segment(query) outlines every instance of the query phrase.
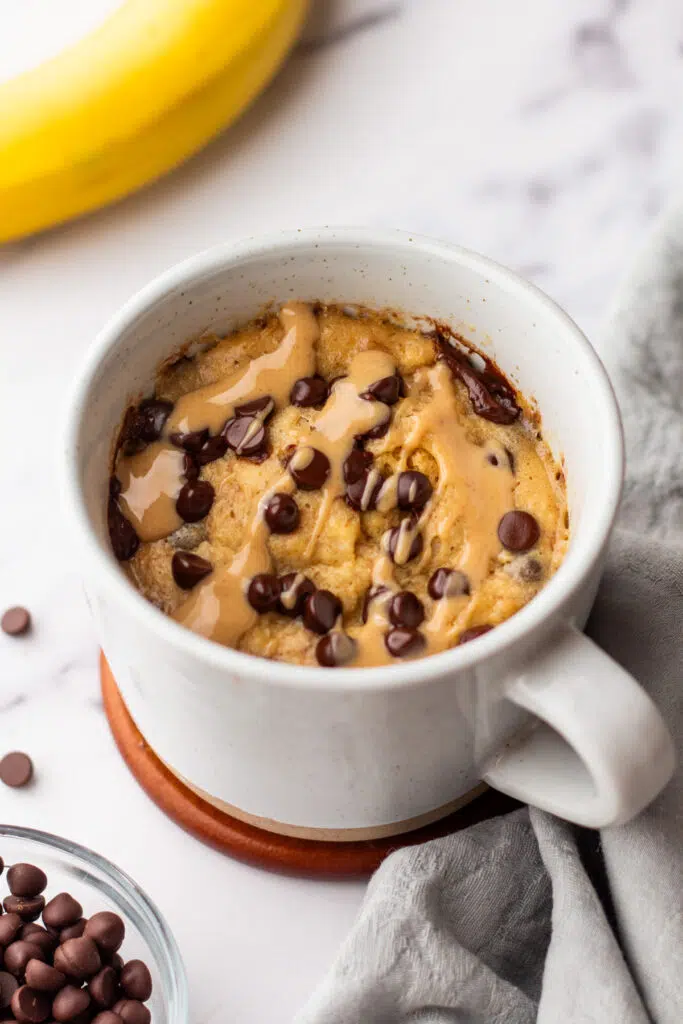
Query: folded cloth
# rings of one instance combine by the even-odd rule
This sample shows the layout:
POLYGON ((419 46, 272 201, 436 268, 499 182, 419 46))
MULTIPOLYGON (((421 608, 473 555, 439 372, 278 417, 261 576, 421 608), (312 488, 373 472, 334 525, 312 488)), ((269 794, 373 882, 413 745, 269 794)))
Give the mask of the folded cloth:
POLYGON ((371 880, 360 916, 326 978, 297 1019, 298 1024, 645 1024, 683 1023, 683 552, 683 208, 671 212, 661 223, 620 298, 602 349, 623 408, 630 464, 621 521, 587 632, 642 683, 662 710, 679 750, 679 769, 663 793, 634 822, 597 833, 575 827, 536 809, 523 809, 438 840, 392 854, 371 880))

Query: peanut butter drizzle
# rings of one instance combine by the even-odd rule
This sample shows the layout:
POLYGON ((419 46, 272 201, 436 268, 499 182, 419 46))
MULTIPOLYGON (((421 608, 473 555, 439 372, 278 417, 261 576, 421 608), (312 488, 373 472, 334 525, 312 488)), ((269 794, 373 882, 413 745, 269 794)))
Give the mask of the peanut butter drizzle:
POLYGON ((153 541, 161 539, 173 533, 183 522, 176 510, 175 503, 184 482, 184 453, 161 441, 151 444, 142 451, 132 456, 119 456, 116 467, 116 474, 121 484, 120 502, 122 511, 131 522, 142 541, 153 541))
POLYGON ((213 433, 220 431, 228 419, 232 417, 236 406, 263 395, 270 395, 279 409, 288 404, 291 388, 298 378, 312 375, 315 370, 315 344, 319 337, 318 321, 307 304, 299 302, 290 302, 281 308, 279 316, 285 335, 277 349, 258 357, 226 378, 186 394, 179 399, 165 426, 165 436, 177 432, 184 433, 208 428, 213 433))

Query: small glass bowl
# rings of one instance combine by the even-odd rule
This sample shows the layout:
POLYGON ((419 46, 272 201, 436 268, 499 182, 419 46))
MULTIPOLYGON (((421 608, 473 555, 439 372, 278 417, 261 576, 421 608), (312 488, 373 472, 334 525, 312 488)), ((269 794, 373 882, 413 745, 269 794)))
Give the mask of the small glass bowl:
MULTIPOLYGON (((86 917, 102 910, 113 910, 123 918, 126 926, 126 935, 120 952, 125 960, 140 959, 147 964, 153 978, 153 994, 147 1005, 151 1012, 152 1024, 188 1024, 189 1017, 187 980, 184 965, 177 945, 164 919, 154 904, 131 878, 106 859, 88 849, 70 841, 41 831, 0 824, 0 854, 7 866, 22 862, 35 864, 44 870, 49 880, 45 895, 47 900, 61 891, 69 892, 81 903, 86 917)), ((5 894, 4 876, 0 881, 0 888, 5 894)))

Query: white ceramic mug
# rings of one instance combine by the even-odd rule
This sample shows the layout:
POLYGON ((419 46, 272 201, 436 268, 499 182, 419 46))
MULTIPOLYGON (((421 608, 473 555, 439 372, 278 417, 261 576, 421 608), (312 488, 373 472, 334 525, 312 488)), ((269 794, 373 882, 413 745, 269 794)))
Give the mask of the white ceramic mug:
POLYGON ((650 802, 670 778, 674 763, 672 744, 661 717, 638 683, 581 633, 595 595, 620 496, 623 467, 622 435, 615 397, 600 361, 576 325, 548 297, 504 268, 460 248, 396 232, 327 229, 284 233, 223 245, 174 267, 140 292, 109 322, 92 347, 71 403, 64 458, 66 499, 100 640, 130 713, 151 747, 170 768, 209 799, 243 819, 280 833, 344 840, 400 833, 449 812, 485 781, 501 791, 582 824, 597 827, 626 821, 650 802), (223 647, 182 628, 143 599, 126 578, 108 546, 105 511, 111 442, 128 401, 151 391, 157 365, 185 342, 209 330, 220 334, 245 323, 270 303, 295 298, 388 307, 444 319, 492 356, 541 410, 546 439, 566 467, 572 539, 563 565, 537 596, 513 617, 474 642, 422 660, 369 669, 324 669, 271 662, 223 647))

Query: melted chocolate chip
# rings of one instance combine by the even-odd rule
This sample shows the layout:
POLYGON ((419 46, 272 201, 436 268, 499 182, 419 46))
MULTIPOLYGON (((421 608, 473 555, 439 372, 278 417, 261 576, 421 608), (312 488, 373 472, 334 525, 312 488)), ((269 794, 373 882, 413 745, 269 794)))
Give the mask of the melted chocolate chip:
POLYGON ((379 494, 385 481, 382 475, 372 470, 365 473, 358 479, 347 486, 346 495, 347 503, 357 511, 367 511, 375 509, 379 494))
POLYGON ((402 379, 397 373, 393 375, 383 378, 373 383, 360 397, 369 400, 377 400, 387 405, 392 406, 397 403, 402 393, 404 393, 404 387, 402 379))
POLYGON ((316 646, 316 659, 321 666, 328 667, 337 667, 352 661, 358 648, 356 642, 346 634, 342 632, 335 631, 324 636, 319 640, 316 646))
POLYGON ((460 636, 458 642, 459 645, 469 642, 487 633, 493 629, 493 627, 489 625, 480 625, 478 626, 472 627, 464 631, 460 636))
POLYGON ((461 380, 467 389, 474 412, 485 419, 498 424, 510 424, 517 419, 521 411, 515 399, 515 392, 502 375, 490 362, 485 360, 486 368, 484 372, 477 372, 465 354, 452 346, 444 334, 438 333, 437 340, 440 352, 454 376, 461 380))
POLYGON ((425 638, 417 629, 401 627, 397 627, 390 630, 385 637, 385 644, 392 657, 399 658, 410 657, 418 654, 425 647, 425 638))
POLYGON ((355 483, 370 469, 374 460, 372 453, 354 447, 344 462, 343 470, 344 480, 347 485, 355 483))
POLYGON ((391 413, 389 412, 385 420, 361 435, 357 435, 356 440, 363 441, 377 439, 384 437, 387 434, 391 420, 391 413))
POLYGON ((134 527, 121 511, 115 499, 110 499, 108 503, 107 522, 111 546, 116 558, 120 561, 126 561, 132 558, 138 550, 139 544, 139 539, 134 527))
POLYGON ((369 608, 372 601, 381 594, 387 592, 388 588, 382 585, 376 585, 369 588, 364 597, 362 609, 362 619, 363 623, 366 623, 368 619, 369 608))
POLYGON ((514 510, 505 514, 501 519, 498 526, 498 537, 501 543, 510 551, 519 552, 527 551, 536 544, 540 536, 540 529, 537 521, 530 513, 519 510, 514 510))
POLYGON ((239 406, 235 407, 235 416, 258 416, 261 422, 265 422, 272 416, 275 409, 275 403, 270 395, 264 395, 249 401, 239 406))
POLYGON ((303 617, 304 624, 312 631, 321 634, 326 633, 333 628, 338 617, 342 611, 342 604, 332 592, 324 590, 318 590, 307 598, 304 604, 303 617))
POLYGON ((330 462, 325 454, 314 448, 299 448, 293 455, 289 462, 288 467, 290 474, 299 488, 306 491, 317 490, 323 487, 330 473, 330 462))
POLYGON ((265 428, 260 420, 253 416, 244 415, 234 417, 226 423, 223 433, 229 447, 239 456, 250 457, 262 454, 265 450, 266 440, 265 428))
POLYGON ((189 590, 211 573, 213 568, 210 562, 199 556, 187 551, 177 551, 173 554, 171 565, 173 577, 177 585, 184 590, 189 590))
MULTIPOLYGON (((421 533, 415 532, 411 538, 407 558, 402 558, 399 564, 403 564, 414 559, 419 556, 423 548, 423 539, 421 533)), ((393 561, 396 562, 396 555, 400 534, 400 527, 395 527, 390 530, 386 544, 387 550, 393 561)))
POLYGON ((432 494, 432 486, 426 475, 418 471, 406 471, 399 474, 397 486, 397 499, 398 507, 404 510, 412 510, 419 511, 425 506, 432 494))
POLYGON ((228 441, 221 435, 215 435, 207 438, 198 450, 194 454, 194 460, 199 466, 203 466, 209 463, 217 460, 225 455, 228 449, 228 441))
POLYGON ((200 470, 199 465, 194 456, 188 453, 185 453, 183 463, 183 473, 187 480, 198 478, 200 470))
POLYGON ((173 445, 193 454, 199 451, 209 437, 209 433, 207 429, 203 429, 195 431, 184 433, 177 432, 170 435, 169 439, 173 445))
POLYGON ((264 512, 264 517, 269 528, 274 534, 288 534, 297 529, 300 521, 300 514, 298 506, 295 500, 291 495, 284 493, 276 493, 269 499, 264 512))
POLYGON ((207 481, 196 479, 190 479, 182 488, 176 501, 176 509, 180 517, 186 522, 196 522, 204 518, 210 510, 213 503, 215 494, 213 486, 207 481))
POLYGON ((470 594, 470 584, 466 575, 458 570, 453 570, 443 567, 436 570, 430 578, 428 585, 429 596, 434 600, 439 600, 445 596, 452 597, 470 594))
POLYGON ((137 438, 147 443, 151 443, 159 438, 166 422, 173 408, 173 403, 160 399, 150 398, 142 401, 139 405, 128 438, 137 438))
POLYGON ((254 576, 250 582, 247 592, 247 598, 253 609, 260 613, 264 613, 276 610, 280 594, 280 584, 278 579, 274 574, 262 573, 254 576))
POLYGON ((412 591, 401 591, 393 596, 389 604, 388 613, 390 622, 397 627, 417 628, 424 621, 424 607, 419 598, 412 591))
POLYGON ((328 384, 320 377, 314 376, 302 378, 296 381, 293 386, 290 395, 290 400, 291 404, 299 407, 320 407, 325 404, 329 394, 328 384))
POLYGON ((309 578, 293 572, 280 577, 279 581, 280 589, 280 598, 278 604, 278 611, 290 617, 295 617, 302 614, 305 601, 317 589, 309 578))

